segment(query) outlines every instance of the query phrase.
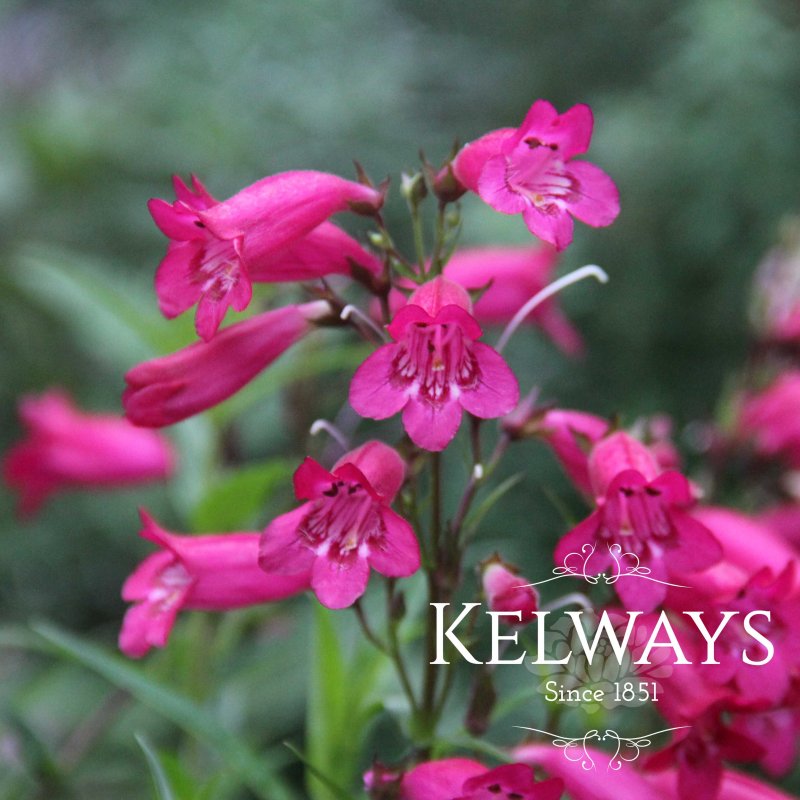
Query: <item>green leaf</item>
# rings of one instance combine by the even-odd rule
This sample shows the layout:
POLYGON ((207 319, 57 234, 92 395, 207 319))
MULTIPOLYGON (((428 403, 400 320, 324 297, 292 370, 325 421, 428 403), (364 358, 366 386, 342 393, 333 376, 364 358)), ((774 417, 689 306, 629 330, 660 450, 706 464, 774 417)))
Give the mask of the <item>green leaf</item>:
POLYGON ((41 787, 50 793, 64 797, 74 797, 74 790, 70 785, 66 776, 49 750, 48 746, 28 723, 13 711, 7 710, 0 714, 0 719, 8 729, 12 731, 15 739, 20 747, 20 754, 26 770, 36 781, 41 787))
POLYGON ((297 747, 288 742, 283 743, 291 753, 293 753, 298 760, 305 765, 307 772, 312 775, 320 782, 325 785, 334 796, 340 800, 352 800, 349 793, 340 787, 332 780, 314 765, 308 759, 297 747))
POLYGON ((72 255, 42 246, 28 246, 18 257, 19 266, 12 273, 13 282, 44 307, 50 310, 92 349, 100 344, 117 361, 128 363, 185 343, 187 332, 183 323, 172 324, 160 316, 153 301, 151 288, 143 283, 135 283, 108 266, 92 262, 84 256, 72 255))
MULTIPOLYGON (((356 779, 362 738, 369 720, 381 710, 382 706, 375 703, 373 695, 382 669, 389 661, 377 650, 362 646, 348 662, 342 644, 341 633, 333 621, 344 622, 341 616, 320 606, 316 610, 315 638, 312 654, 312 667, 307 728, 307 759, 328 781, 347 790, 351 789, 356 779)), ((314 800, 339 800, 337 794, 324 782, 309 774, 308 779, 309 792, 314 800)))
POLYGON ((59 654, 69 657, 103 677, 111 683, 130 692, 137 700, 169 719, 189 734, 203 741, 216 750, 229 767, 237 773, 241 781, 263 800, 296 800, 297 794, 275 772, 284 765, 285 759, 275 753, 256 753, 241 739, 223 727, 215 717, 172 688, 154 681, 141 669, 116 656, 110 655, 99 647, 48 624, 40 623, 32 626, 33 630, 59 654))
POLYGON ((134 736, 136 740, 143 752, 152 776, 155 787, 157 800, 176 800, 176 795, 171 786, 168 778, 160 761, 159 757, 145 736, 137 733, 134 736))
POLYGON ((261 464, 251 465, 224 474, 211 488, 206 491, 203 498, 195 509, 192 518, 192 526, 195 531, 205 532, 243 529, 260 510, 276 488, 285 482, 290 483, 294 465, 283 459, 276 459, 261 464))

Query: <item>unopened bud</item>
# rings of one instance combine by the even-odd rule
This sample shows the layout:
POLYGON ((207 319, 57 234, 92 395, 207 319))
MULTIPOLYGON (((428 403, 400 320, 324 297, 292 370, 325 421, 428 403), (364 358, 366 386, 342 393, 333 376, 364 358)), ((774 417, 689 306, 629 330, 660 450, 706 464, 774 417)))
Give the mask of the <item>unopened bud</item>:
POLYGON ((401 185, 400 190, 402 195, 407 201, 412 208, 417 208, 427 195, 428 192, 424 177, 420 171, 411 175, 404 173, 401 176, 401 185))

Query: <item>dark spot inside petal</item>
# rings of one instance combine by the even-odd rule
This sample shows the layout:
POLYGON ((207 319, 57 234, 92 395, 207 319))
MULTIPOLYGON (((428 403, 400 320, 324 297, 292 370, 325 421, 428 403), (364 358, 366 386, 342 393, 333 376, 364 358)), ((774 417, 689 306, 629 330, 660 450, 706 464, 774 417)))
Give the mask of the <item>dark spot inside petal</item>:
POLYGON ((524 800, 524 796, 516 792, 512 792, 507 795, 507 797, 511 800, 524 800))
POLYGON ((495 794, 499 794, 502 790, 500 785, 498 784, 493 784, 489 786, 488 785, 487 789, 490 793, 495 794))
POLYGON ((658 489, 651 487, 647 486, 649 487, 646 487, 645 492, 650 496, 657 497, 661 495, 661 491, 658 489))
POLYGON ((620 491, 624 496, 629 497, 633 496, 634 494, 634 490, 628 487, 620 487, 620 491))
POLYGON ((204 223, 199 220, 195 220, 194 223, 198 228, 204 228, 206 227, 204 223))
POLYGON ((531 149, 544 145, 538 138, 534 137, 529 137, 523 140, 531 149))
POLYGON ((338 492, 338 484, 332 484, 329 490, 323 491, 324 496, 332 497, 336 496, 338 492))

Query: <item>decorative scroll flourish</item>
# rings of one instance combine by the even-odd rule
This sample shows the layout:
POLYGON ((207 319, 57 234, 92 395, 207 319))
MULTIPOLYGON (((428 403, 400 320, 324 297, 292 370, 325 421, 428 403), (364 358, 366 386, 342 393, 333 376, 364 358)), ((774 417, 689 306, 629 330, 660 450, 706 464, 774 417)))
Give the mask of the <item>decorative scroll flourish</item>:
POLYGON ((606 770, 617 771, 622 769, 623 762, 629 763, 635 761, 639 756, 641 751, 652 744, 652 739, 658 735, 687 728, 691 726, 680 726, 661 730, 636 737, 622 737, 614 729, 607 729, 601 734, 599 729, 591 729, 581 737, 569 738, 542 730, 523 726, 514 726, 521 729, 549 736, 554 746, 562 749, 566 759, 573 763, 579 763, 584 770, 591 771, 596 769, 596 763, 587 746, 592 741, 611 741, 615 743, 615 751, 611 754, 606 770))
POLYGON ((565 577, 578 577, 593 585, 598 585, 601 581, 608 585, 613 585, 622 578, 639 578, 677 588, 692 588, 687 586, 668 582, 652 577, 650 567, 642 566, 639 556, 632 552, 623 552, 620 543, 607 544, 606 546, 613 565, 613 573, 603 572, 592 574, 589 570, 589 563, 596 551, 596 545, 586 543, 582 546, 580 550, 569 553, 563 560, 563 565, 553 568, 553 577, 537 582, 527 584, 523 586, 535 587, 565 577))

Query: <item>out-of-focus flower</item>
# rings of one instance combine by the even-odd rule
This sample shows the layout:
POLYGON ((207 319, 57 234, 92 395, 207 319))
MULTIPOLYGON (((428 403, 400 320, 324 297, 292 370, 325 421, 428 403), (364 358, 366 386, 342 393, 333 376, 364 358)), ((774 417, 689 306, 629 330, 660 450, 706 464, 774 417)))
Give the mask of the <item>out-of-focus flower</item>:
MULTIPOLYGON (((585 751, 595 766, 594 770, 585 768, 586 759, 569 760, 562 750, 550 744, 522 745, 513 751, 513 757, 530 764, 544 768, 549 774, 556 775, 564 780, 566 790, 574 800, 690 800, 678 791, 679 771, 673 768, 656 771, 641 771, 635 762, 620 759, 612 764, 611 754, 591 747, 585 751), (608 779, 601 778, 608 771, 608 779)), ((723 769, 720 776, 717 800, 795 800, 791 796, 751 776, 728 769, 723 769)))
POLYGON ((371 441, 342 457, 330 472, 308 457, 294 474, 296 498, 308 501, 298 508, 273 520, 262 534, 259 561, 262 569, 271 574, 287 574, 311 570, 311 585, 320 602, 328 608, 342 608, 352 605, 366 590, 370 567, 387 577, 408 577, 420 567, 419 545, 411 525, 391 509, 390 505, 405 479, 405 464, 397 452, 381 442, 371 441))
POLYGON ((292 305, 266 312, 226 328, 209 342, 196 342, 177 352, 135 366, 125 376, 127 386, 122 399, 128 419, 136 425, 148 427, 159 427, 175 423, 215 406, 234 394, 274 361, 284 352, 312 330, 315 322, 321 321, 333 312, 327 301, 314 301, 300 305, 292 305))
MULTIPOLYGON (((794 796, 789 795, 782 791, 751 776, 729 769, 724 769, 721 775, 717 800, 795 800, 794 796)), ((658 790, 660 800, 686 800, 678 792, 678 773, 674 768, 657 772, 647 773, 645 777, 652 786, 658 790)), ((585 800, 579 795, 575 800, 585 800)))
POLYGON ((258 549, 260 534, 253 532, 190 536, 176 535, 161 528, 146 512, 142 511, 142 537, 156 543, 161 549, 144 560, 125 582, 122 591, 122 599, 135 604, 126 612, 119 638, 120 649, 128 656, 138 658, 147 653, 151 647, 165 646, 178 612, 183 609, 222 611, 278 600, 303 592, 309 588, 310 576, 308 571, 290 575, 267 575, 258 567, 258 549))
POLYGON ((657 771, 673 767, 677 773, 677 794, 680 800, 721 800, 720 791, 724 772, 723 761, 749 763, 758 761, 764 751, 760 744, 749 737, 735 731, 723 724, 717 710, 711 710, 693 722, 690 727, 675 732, 671 743, 665 748, 648 757, 646 764, 647 768, 657 771))
POLYGON ((766 254, 756 271, 750 317, 756 330, 761 339, 767 342, 782 344, 800 344, 800 219, 794 218, 785 225, 781 242, 766 254))
MULTIPOLYGON (((291 171, 264 178, 222 202, 216 201, 194 175, 191 190, 178 177, 174 178, 175 203, 153 198, 149 203, 150 212, 161 231, 171 240, 168 250, 157 271, 155 284, 161 310, 168 317, 173 317, 197 304, 196 325, 198 334, 206 341, 213 337, 229 306, 241 312, 251 300, 253 274, 261 280, 285 280, 269 277, 270 263, 276 253, 309 234, 334 213, 348 209, 360 211, 378 210, 384 200, 381 191, 330 174, 311 171, 291 171)), ((320 258, 298 266, 297 280, 320 276, 332 263, 320 258)), ((331 232, 326 229, 314 239, 325 238, 331 232)), ((333 271, 340 271, 341 264, 336 260, 333 271)))
POLYGON ((594 119, 588 105, 576 105, 560 116, 548 101, 536 100, 518 129, 496 129, 464 147, 453 161, 453 171, 458 180, 496 210, 508 214, 521 213, 530 232, 561 250, 572 242, 574 217, 594 227, 606 226, 612 223, 619 213, 619 196, 615 183, 601 170, 591 163, 572 160, 589 149, 594 119))
POLYGON ((720 615, 722 611, 738 611, 740 616, 731 620, 720 633, 715 648, 715 659, 720 663, 706 665, 704 669, 709 680, 719 685, 729 684, 735 688, 737 704, 769 703, 772 707, 781 704, 788 694, 792 677, 800 658, 800 602, 797 597, 796 562, 791 561, 777 577, 768 567, 756 572, 734 599, 710 607, 708 616, 713 619, 720 615), (764 645, 753 640, 743 627, 742 621, 749 613, 764 610, 769 613, 769 620, 761 615, 751 624, 772 643, 773 653, 769 661, 756 665, 746 663, 742 657, 745 652, 755 662, 763 661, 768 655, 764 645))
MULTIPOLYGON (((474 315, 480 324, 504 324, 510 321, 523 305, 550 282, 557 264, 557 252, 546 244, 517 247, 490 247, 457 250, 445 265, 444 275, 470 291, 485 289, 474 305, 474 315)), ((577 355, 583 351, 583 342, 580 335, 556 304, 554 298, 545 301, 530 314, 526 321, 539 326, 566 354, 577 355)))
POLYGON ((787 503, 765 510, 759 515, 758 520, 779 535, 782 539, 796 547, 800 546, 800 503, 787 503))
POLYGON ((49 495, 62 489, 76 487, 114 487, 167 478, 172 473, 175 457, 169 442, 158 433, 139 429, 126 420, 112 415, 83 413, 76 408, 64 392, 51 390, 41 395, 23 397, 19 405, 20 416, 27 430, 27 437, 10 449, 3 459, 3 476, 6 483, 20 494, 20 511, 24 514, 34 513, 49 495))
POLYGON ((486 344, 476 341, 483 333, 472 315, 470 298, 462 287, 443 277, 437 277, 415 291, 387 328, 394 342, 381 347, 356 370, 350 389, 350 403, 360 415, 374 419, 386 419, 401 411, 404 426, 411 439, 420 447, 433 451, 443 450, 457 433, 464 410, 480 418, 495 418, 510 412, 519 400, 518 382, 501 356, 486 344))
MULTIPOLYGON (((692 516, 708 528, 722 547, 722 560, 702 573, 700 579, 691 582, 694 590, 689 596, 681 589, 671 594, 670 607, 679 605, 689 611, 698 594, 716 601, 727 600, 739 593, 756 572, 766 567, 777 574, 798 558, 798 551, 766 521, 735 510, 714 506, 699 506, 692 510, 692 516)), ((795 588, 800 588, 800 578, 794 576, 795 588)), ((683 583, 692 579, 687 576, 686 581, 679 577, 678 582, 683 583)))
POLYGON ((695 502, 690 482, 677 471, 661 471, 653 455, 640 443, 624 432, 616 432, 593 446, 589 459, 589 473, 598 508, 560 540, 555 553, 556 563, 564 565, 584 548, 596 548, 584 567, 593 574, 608 570, 615 565, 622 577, 614 583, 615 590, 626 608, 650 612, 666 597, 666 585, 674 576, 704 570, 721 560, 722 548, 709 530, 687 512, 695 502), (643 578, 640 569, 647 570, 643 578))
POLYGON ((563 781, 558 778, 537 782, 532 769, 524 764, 510 764, 490 769, 477 762, 466 759, 455 758, 419 764, 404 775, 401 782, 399 800, 490 800, 513 797, 517 800, 558 800, 563 792, 563 781))
POLYGON ((532 621, 539 606, 539 594, 532 586, 527 585, 527 580, 495 556, 482 564, 481 575, 483 591, 491 611, 516 613, 520 612, 519 620, 505 616, 502 620, 508 624, 526 624, 532 621))
POLYGON ((766 458, 782 458, 790 467, 800 469, 800 370, 790 370, 781 374, 763 391, 745 397, 741 404, 737 424, 737 436, 752 441, 757 454, 766 458))
POLYGON ((612 754, 589 746, 584 748, 581 742, 581 752, 586 754, 584 758, 576 758, 577 753, 567 758, 563 749, 550 744, 527 744, 516 747, 511 753, 511 757, 521 762, 542 768, 550 775, 556 776, 564 781, 565 789, 573 800, 663 800, 663 795, 649 784, 648 780, 630 762, 621 760, 618 766, 612 763, 612 754))

